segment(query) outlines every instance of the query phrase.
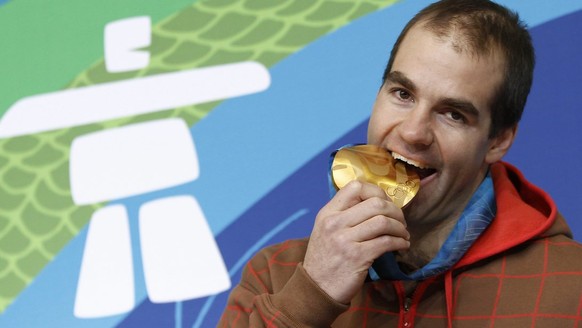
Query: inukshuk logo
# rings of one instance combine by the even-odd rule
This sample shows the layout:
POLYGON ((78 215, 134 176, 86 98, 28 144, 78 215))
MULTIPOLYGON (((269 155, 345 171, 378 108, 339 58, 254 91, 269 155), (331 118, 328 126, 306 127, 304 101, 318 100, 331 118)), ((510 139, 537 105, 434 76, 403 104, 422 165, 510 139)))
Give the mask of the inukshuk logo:
MULTIPOLYGON (((243 62, 162 74, 33 96, 21 100, 9 109, 0 124, 0 137, 11 137, 86 124, 255 93, 267 89, 270 83, 270 75, 264 66, 255 62, 243 62), (44 120, 30 120, 29 117, 44 117, 44 120)), ((72 198, 77 206, 113 201, 175 186, 196 180, 200 172, 194 143, 186 122, 179 118, 168 118, 123 126, 78 136, 72 141, 70 157, 70 183, 72 198)), ((156 303, 173 302, 212 295, 230 288, 230 279, 203 212, 195 198, 190 195, 179 195, 148 201, 139 208, 139 237, 147 292, 151 301, 156 303)), ((90 223, 80 272, 74 312, 77 317, 101 317, 130 311, 135 306, 133 258, 128 215, 124 205, 104 206, 93 213, 90 223)), ((136 49, 150 46, 150 17, 136 17, 110 23, 105 27, 105 57, 107 70, 112 73, 141 69, 149 64, 149 53, 136 49)))

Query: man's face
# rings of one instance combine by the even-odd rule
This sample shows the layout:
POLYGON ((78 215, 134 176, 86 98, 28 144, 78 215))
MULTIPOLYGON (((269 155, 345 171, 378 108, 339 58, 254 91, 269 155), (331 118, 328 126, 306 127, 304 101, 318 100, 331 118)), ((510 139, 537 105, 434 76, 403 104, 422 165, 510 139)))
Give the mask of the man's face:
POLYGON ((386 82, 378 93, 368 126, 368 143, 385 147, 397 158, 424 169, 418 169, 422 179, 419 193, 404 211, 409 225, 421 227, 423 223, 450 222, 458 217, 487 172, 489 164, 501 159, 514 138, 514 130, 510 129, 496 138, 489 138, 491 119, 490 106, 494 95, 503 78, 503 59, 499 55, 475 56, 466 51, 459 53, 452 47, 451 38, 440 39, 417 24, 410 30, 401 44, 386 82))

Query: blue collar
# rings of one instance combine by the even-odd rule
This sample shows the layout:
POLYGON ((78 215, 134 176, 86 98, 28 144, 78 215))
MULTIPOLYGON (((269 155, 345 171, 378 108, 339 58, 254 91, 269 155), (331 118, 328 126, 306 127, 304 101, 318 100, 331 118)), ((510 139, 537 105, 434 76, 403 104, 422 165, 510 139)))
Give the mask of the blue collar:
POLYGON ((468 205, 462 213, 457 223, 436 256, 430 262, 420 269, 409 274, 402 272, 399 267, 392 252, 389 252, 376 259, 369 271, 371 279, 375 281, 380 279, 389 280, 423 280, 430 277, 435 276, 450 269, 454 264, 458 262, 468 249, 487 227, 496 215, 496 207, 494 190, 491 176, 488 173, 485 178, 471 198, 468 205))

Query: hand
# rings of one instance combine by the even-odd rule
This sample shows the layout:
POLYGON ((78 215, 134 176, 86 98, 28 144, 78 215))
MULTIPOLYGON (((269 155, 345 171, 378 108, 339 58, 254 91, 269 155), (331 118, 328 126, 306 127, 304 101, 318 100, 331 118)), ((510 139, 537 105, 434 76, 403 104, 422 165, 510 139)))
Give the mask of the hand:
POLYGON ((374 260, 385 252, 408 249, 410 245, 409 240, 410 236, 407 230, 402 210, 395 205, 391 201, 379 187, 368 183, 353 181, 337 192, 335 196, 321 209, 316 218, 304 260, 304 268, 309 275, 330 297, 344 304, 348 304, 361 287, 374 260))

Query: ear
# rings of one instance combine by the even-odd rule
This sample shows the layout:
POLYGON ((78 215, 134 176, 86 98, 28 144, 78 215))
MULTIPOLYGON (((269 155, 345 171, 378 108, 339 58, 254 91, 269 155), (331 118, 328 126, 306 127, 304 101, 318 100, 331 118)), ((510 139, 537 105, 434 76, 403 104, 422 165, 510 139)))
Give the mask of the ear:
POLYGON ((507 152, 511 146, 515 138, 517 131, 517 125, 514 125, 513 127, 505 129, 499 133, 496 137, 492 138, 489 142, 489 149, 486 155, 485 160, 487 164, 491 164, 500 160, 507 152))

